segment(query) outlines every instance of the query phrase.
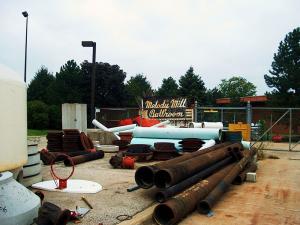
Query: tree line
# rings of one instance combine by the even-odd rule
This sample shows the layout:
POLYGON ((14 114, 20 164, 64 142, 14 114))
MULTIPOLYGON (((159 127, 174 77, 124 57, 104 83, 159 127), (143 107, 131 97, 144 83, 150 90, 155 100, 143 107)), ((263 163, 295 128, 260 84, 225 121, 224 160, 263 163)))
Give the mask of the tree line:
MULTIPOLYGON (((171 76, 163 79, 160 86, 155 90, 144 74, 138 74, 131 77, 126 83, 125 81, 127 74, 117 65, 112 65, 108 63, 96 62, 96 71, 95 107, 139 107, 142 97, 154 96, 163 98, 166 97, 178 97, 183 96, 193 100, 197 100, 198 104, 204 106, 216 106, 216 98, 228 97, 232 99, 232 105, 240 105, 239 97, 251 96, 256 95, 256 86, 241 76, 234 76, 228 79, 222 79, 218 85, 211 89, 206 88, 201 76, 195 72, 193 67, 189 67, 185 74, 181 75, 178 81, 171 76)), ((38 70, 28 86, 28 128, 41 128, 58 129, 61 125, 61 103, 90 103, 90 95, 92 64, 85 61, 79 64, 73 60, 68 60, 54 76, 44 65, 38 70)), ((264 75, 266 83, 273 91, 265 93, 270 100, 268 104, 271 106, 284 106, 293 107, 300 106, 300 28, 296 28, 291 32, 287 34, 284 40, 280 42, 277 53, 275 53, 269 74, 264 75)))

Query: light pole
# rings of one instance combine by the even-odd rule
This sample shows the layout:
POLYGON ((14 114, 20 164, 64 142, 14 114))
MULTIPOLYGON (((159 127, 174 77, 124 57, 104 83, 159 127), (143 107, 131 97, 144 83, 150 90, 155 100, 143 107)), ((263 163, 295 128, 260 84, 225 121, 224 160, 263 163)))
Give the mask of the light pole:
POLYGON ((91 79, 91 109, 90 107, 91 122, 94 119, 95 115, 95 81, 96 63, 96 42, 90 41, 82 41, 82 46, 85 47, 91 47, 93 48, 93 52, 92 61, 93 65, 91 79))
POLYGON ((27 11, 23 11, 22 14, 26 19, 26 32, 25 47, 25 58, 24 73, 24 81, 26 84, 26 79, 27 63, 27 39, 28 23, 28 15, 27 11))

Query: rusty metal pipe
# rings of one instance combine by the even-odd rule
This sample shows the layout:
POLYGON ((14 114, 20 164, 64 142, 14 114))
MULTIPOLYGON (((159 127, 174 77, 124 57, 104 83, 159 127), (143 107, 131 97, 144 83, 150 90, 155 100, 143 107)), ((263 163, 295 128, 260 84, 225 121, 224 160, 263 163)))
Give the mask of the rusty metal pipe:
POLYGON ((240 185, 246 180, 246 176, 248 172, 255 172, 257 170, 257 166, 256 163, 252 162, 250 162, 242 172, 233 180, 232 184, 240 185))
POLYGON ((210 212, 212 208, 212 207, 217 201, 227 190, 230 186, 233 181, 238 175, 245 167, 252 157, 251 156, 253 152, 250 152, 250 154, 241 159, 229 172, 216 186, 209 194, 205 199, 198 202, 197 207, 198 212, 202 214, 206 214, 210 212))
MULTIPOLYGON (((83 155, 72 157, 71 158, 74 164, 75 165, 85 162, 94 160, 99 159, 104 157, 104 152, 100 150, 100 151, 95 152, 84 155, 83 155)), ((72 166, 72 162, 68 158, 64 160, 65 167, 66 166, 72 166)))
POLYGON ((161 169, 166 168, 170 166, 175 165, 179 163, 197 156, 202 155, 220 148, 231 145, 233 143, 227 142, 225 143, 219 144, 200 151, 195 152, 191 153, 187 153, 181 156, 153 165, 149 166, 143 166, 138 168, 135 174, 135 180, 138 186, 145 189, 151 188, 154 184, 154 177, 155 173, 161 169))
POLYGON ((154 184, 159 188, 166 188, 170 187, 187 178, 193 175, 203 169, 231 155, 236 146, 242 148, 242 145, 240 143, 236 143, 229 147, 227 146, 216 150, 193 158, 182 162, 172 166, 168 168, 162 169, 156 172, 154 178, 154 184))
POLYGON ((162 203, 155 207, 153 215, 153 218, 157 224, 162 225, 171 225, 175 224, 195 209, 197 202, 205 197, 226 175, 233 167, 236 164, 231 164, 218 171, 204 180, 202 180, 196 184, 192 186, 176 196, 170 199, 164 203, 162 203))
POLYGON ((55 159, 55 162, 62 161, 66 158, 63 156, 60 155, 63 154, 73 157, 74 156, 75 156, 87 154, 91 153, 87 151, 83 151, 67 152, 50 152, 45 150, 41 150, 40 153, 41 159, 45 165, 50 165, 55 159))
POLYGON ((155 196, 156 200, 161 203, 166 201, 169 198, 179 193, 189 187, 193 185, 208 176, 209 176, 216 171, 232 162, 233 162, 233 158, 230 156, 218 162, 196 174, 192 176, 169 188, 158 191, 155 196))

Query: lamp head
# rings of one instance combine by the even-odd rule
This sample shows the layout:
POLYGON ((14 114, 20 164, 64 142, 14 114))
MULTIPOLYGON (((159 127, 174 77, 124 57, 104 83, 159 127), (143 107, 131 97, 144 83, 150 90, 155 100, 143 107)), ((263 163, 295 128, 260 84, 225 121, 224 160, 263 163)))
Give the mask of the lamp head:
POLYGON ((23 11, 22 14, 24 17, 28 17, 28 15, 27 11, 23 11))
POLYGON ((95 46, 95 42, 91 41, 82 41, 82 46, 85 47, 94 47, 95 46))

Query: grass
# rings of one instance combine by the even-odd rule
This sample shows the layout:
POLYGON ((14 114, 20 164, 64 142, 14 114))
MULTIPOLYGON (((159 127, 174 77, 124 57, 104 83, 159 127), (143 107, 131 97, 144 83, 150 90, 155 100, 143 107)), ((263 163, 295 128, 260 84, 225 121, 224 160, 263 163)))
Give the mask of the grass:
POLYGON ((28 129, 27 134, 29 136, 46 136, 47 134, 47 130, 40 130, 28 129))

